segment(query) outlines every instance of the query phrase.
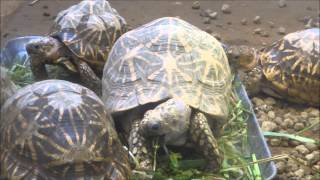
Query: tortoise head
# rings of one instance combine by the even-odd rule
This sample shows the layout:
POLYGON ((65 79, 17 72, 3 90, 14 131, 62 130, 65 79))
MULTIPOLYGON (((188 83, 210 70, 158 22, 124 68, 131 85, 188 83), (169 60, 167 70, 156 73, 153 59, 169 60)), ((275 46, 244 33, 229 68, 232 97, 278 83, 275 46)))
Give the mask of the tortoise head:
POLYGON ((258 53, 256 49, 248 46, 242 45, 238 46, 234 45, 234 46, 227 47, 227 52, 228 59, 231 65, 237 69, 246 70, 244 71, 251 70, 257 66, 258 64, 257 53, 258 53))
POLYGON ((230 46, 226 48, 228 59, 230 63, 231 67, 232 67, 237 71, 239 75, 241 80, 245 86, 247 91, 250 96, 257 94, 261 89, 262 72, 259 63, 259 52, 254 48, 248 46, 242 45, 238 46, 234 45, 235 46, 230 46))
POLYGON ((54 38, 50 37, 45 37, 32 41, 26 45, 26 49, 29 55, 30 56, 34 59, 37 59, 45 62, 42 63, 51 64, 56 64, 61 55, 60 54, 60 48, 63 47, 61 42, 58 40, 54 38))
POLYGON ((191 111, 191 108, 182 101, 177 99, 169 99, 169 100, 159 105, 155 108, 146 112, 143 119, 142 119, 140 128, 142 132, 145 136, 164 136, 165 142, 173 141, 177 140, 186 133, 189 127, 191 111))

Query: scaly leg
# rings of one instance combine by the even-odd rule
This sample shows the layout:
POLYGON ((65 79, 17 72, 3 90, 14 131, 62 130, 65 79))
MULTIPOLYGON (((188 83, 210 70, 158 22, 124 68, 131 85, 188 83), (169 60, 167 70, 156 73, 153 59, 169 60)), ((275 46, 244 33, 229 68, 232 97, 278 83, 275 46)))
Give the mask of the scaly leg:
POLYGON ((129 148, 131 152, 132 152, 134 156, 138 161, 141 169, 151 170, 152 168, 152 151, 150 146, 150 142, 148 145, 147 139, 139 132, 140 124, 140 120, 135 120, 132 124, 132 126, 129 137, 129 148))
POLYGON ((85 86, 94 91, 96 94, 100 96, 102 93, 102 86, 101 81, 100 79, 86 62, 78 59, 79 60, 75 60, 76 63, 79 71, 81 81, 85 84, 85 86))
POLYGON ((209 125, 206 117, 203 113, 199 112, 196 112, 193 116, 190 123, 190 131, 191 139, 196 146, 203 154, 206 160, 208 160, 207 169, 209 171, 217 172, 221 166, 223 160, 223 156, 220 151, 219 153, 217 141, 213 135, 213 134, 209 125))

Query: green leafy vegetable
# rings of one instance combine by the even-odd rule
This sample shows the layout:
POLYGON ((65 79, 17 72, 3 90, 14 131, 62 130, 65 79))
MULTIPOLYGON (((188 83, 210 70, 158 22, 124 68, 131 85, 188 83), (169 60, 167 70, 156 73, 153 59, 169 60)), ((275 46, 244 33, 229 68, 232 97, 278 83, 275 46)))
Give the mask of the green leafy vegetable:
POLYGON ((15 84, 21 87, 23 87, 34 82, 33 80, 33 76, 31 71, 30 68, 19 64, 15 64, 9 71, 9 73, 10 77, 15 84))

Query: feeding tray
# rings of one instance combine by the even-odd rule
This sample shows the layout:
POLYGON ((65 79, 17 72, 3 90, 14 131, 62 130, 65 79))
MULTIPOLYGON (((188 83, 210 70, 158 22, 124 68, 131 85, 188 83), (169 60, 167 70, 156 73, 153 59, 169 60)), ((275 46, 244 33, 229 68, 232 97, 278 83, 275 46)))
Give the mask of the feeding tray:
POLYGON ((13 39, 9 40, 1 51, 0 56, 0 64, 8 69, 11 69, 15 64, 19 64, 25 66, 29 66, 29 57, 27 52, 26 51, 26 44, 33 40, 39 39, 42 37, 40 36, 23 36, 25 37, 20 37, 13 39))
MULTIPOLYGON (((236 90, 239 97, 244 107, 252 112, 253 113, 247 113, 248 117, 247 124, 247 129, 249 150, 251 154, 255 154, 257 158, 257 160, 262 159, 269 158, 271 157, 271 153, 260 128, 256 117, 254 113, 252 104, 249 98, 243 85, 241 84, 242 85, 236 87, 236 90)), ((270 162, 259 163, 259 167, 261 172, 262 179, 269 180, 274 178, 277 172, 274 162, 270 161, 270 162)), ((236 81, 240 82, 239 78, 237 76, 236 81)))
MULTIPOLYGON (((20 65, 24 67, 29 71, 31 72, 30 63, 30 59, 28 54, 26 50, 26 45, 30 42, 41 38, 44 36, 22 36, 24 37, 20 37, 9 40, 5 45, 3 49, 1 49, 0 56, 0 65, 10 70, 11 69, 16 65, 20 65)), ((64 67, 56 65, 46 65, 46 68, 48 72, 49 78, 50 79, 61 79, 71 81, 77 83, 79 83, 79 79, 77 75, 69 72, 64 67)))

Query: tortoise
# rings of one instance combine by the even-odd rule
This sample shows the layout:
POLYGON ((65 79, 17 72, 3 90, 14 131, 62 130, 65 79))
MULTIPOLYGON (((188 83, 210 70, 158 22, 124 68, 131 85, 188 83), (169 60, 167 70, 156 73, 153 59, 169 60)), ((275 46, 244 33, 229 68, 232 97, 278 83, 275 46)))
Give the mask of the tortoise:
POLYGON ((7 69, 1 66, 0 67, 0 80, 1 88, 0 86, 1 91, 0 98, 0 109, 6 100, 10 97, 17 91, 17 87, 11 80, 11 79, 8 74, 7 69))
POLYGON ((279 98, 285 99, 291 102, 318 106, 320 103, 320 75, 319 40, 320 28, 312 28, 294 32, 288 34, 271 45, 260 50, 247 46, 231 46, 227 49, 230 63, 235 65, 240 70, 241 78, 251 96, 256 94, 261 91, 269 95, 279 98))
POLYGON ((2 109, 1 114, 6 116, 0 121, 1 145, 0 158, 2 163, 1 176, 11 179, 75 179, 79 178, 88 179, 106 179, 119 180, 128 179, 130 172, 130 166, 126 150, 123 147, 114 128, 113 120, 107 111, 103 103, 94 92, 82 86, 63 80, 45 80, 27 86, 21 89, 6 101, 2 109))
POLYGON ((221 45, 214 37, 183 20, 172 17, 164 17, 152 21, 121 36, 114 45, 104 68, 102 83, 102 99, 108 110, 114 116, 116 124, 120 124, 124 132, 128 133, 129 148, 138 161, 141 169, 151 169, 152 159, 150 143, 150 137, 164 137, 166 144, 181 146, 189 141, 198 147, 201 153, 208 161, 206 170, 215 171, 219 169, 224 155, 219 151, 215 135, 219 134, 220 125, 228 119, 228 106, 230 101, 231 85, 232 79, 227 57, 221 45))
POLYGON ((117 38, 126 31, 127 27, 126 22, 110 4, 105 0, 84 0, 79 3, 70 7, 69 8, 58 13, 53 26, 49 35, 31 42, 27 44, 26 49, 31 58, 31 68, 36 80, 43 80, 48 78, 48 77, 44 64, 56 64, 64 66, 71 72, 79 74, 81 80, 84 84, 86 86, 97 91, 101 88, 101 81, 100 79, 104 65, 111 47, 117 38))

